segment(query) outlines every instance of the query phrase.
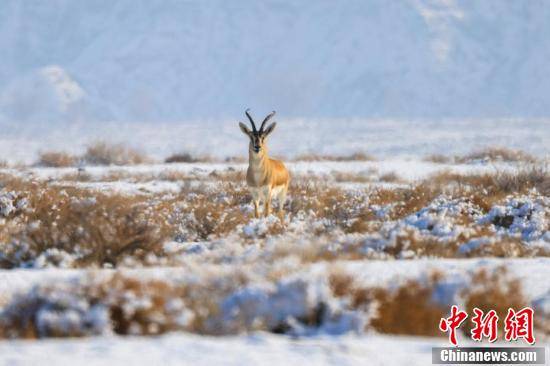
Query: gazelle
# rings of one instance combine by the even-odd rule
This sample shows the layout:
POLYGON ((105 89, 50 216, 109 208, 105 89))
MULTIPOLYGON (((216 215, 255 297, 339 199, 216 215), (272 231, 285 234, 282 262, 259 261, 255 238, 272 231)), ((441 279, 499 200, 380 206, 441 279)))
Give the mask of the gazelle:
POLYGON ((240 130, 250 138, 249 148, 249 164, 247 172, 247 184, 250 190, 253 200, 256 218, 260 217, 259 210, 260 201, 264 202, 264 214, 266 217, 271 214, 271 202, 273 197, 277 198, 279 205, 279 213, 282 217, 284 213, 283 206, 285 202, 290 180, 290 176, 288 171, 282 161, 269 158, 267 153, 266 140, 267 136, 272 133, 276 126, 276 122, 271 123, 264 131, 265 124, 275 115, 275 111, 269 114, 263 121, 258 131, 248 109, 244 112, 249 120, 252 127, 252 132, 247 126, 239 121, 240 130))

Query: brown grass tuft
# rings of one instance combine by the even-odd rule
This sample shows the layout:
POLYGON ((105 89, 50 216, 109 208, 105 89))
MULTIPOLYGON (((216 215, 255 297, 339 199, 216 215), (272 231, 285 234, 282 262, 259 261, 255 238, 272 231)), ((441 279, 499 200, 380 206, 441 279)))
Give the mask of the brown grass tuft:
POLYGON ((19 183, 19 190, 28 201, 28 208, 19 218, 19 225, 11 234, 12 242, 25 244, 26 251, 22 253, 19 246, 13 247, 14 253, 6 252, 4 258, 12 258, 14 267, 26 261, 30 261, 51 249, 60 250, 73 255, 77 261, 76 265, 96 265, 101 266, 107 263, 115 265, 128 256, 143 258, 149 253, 159 253, 162 245, 171 232, 167 222, 167 214, 139 196, 109 195, 95 192, 91 194, 84 190, 54 186, 43 183, 19 183))
POLYGON ((446 311, 446 307, 432 300, 437 282, 435 275, 428 283, 424 284, 414 280, 410 280, 400 286, 394 292, 383 289, 378 289, 374 291, 374 298, 378 305, 378 312, 376 317, 372 320, 371 324, 378 332, 392 334, 434 336, 440 335, 437 325, 440 319, 445 316, 446 311))
POLYGON ((177 153, 170 156, 165 159, 165 163, 188 163, 207 162, 211 162, 214 160, 210 157, 205 155, 203 156, 197 156, 192 154, 188 152, 180 152, 182 153, 177 153))
POLYGON ((189 331, 201 334, 217 334, 217 330, 213 328, 209 321, 217 314, 219 305, 224 297, 246 282, 245 276, 235 273, 226 281, 204 279, 201 283, 192 282, 175 284, 162 280, 144 280, 117 274, 107 279, 90 277, 82 283, 72 282, 56 284, 34 288, 27 293, 18 295, 0 311, 0 338, 24 338, 33 339, 51 337, 79 337, 115 333, 121 335, 157 335, 173 331, 189 331))
POLYGON ((369 326, 380 332, 389 334, 435 336, 440 335, 437 325, 440 319, 444 317, 447 309, 445 305, 439 304, 432 300, 434 291, 441 278, 441 273, 434 272, 425 283, 414 280, 409 280, 394 289, 378 287, 367 288, 357 285, 349 275, 338 273, 332 273, 329 278, 329 284, 335 296, 340 297, 347 297, 350 301, 350 308, 368 312, 373 306, 376 310, 370 322, 369 326))
MULTIPOLYGON (((445 283, 441 272, 433 272, 427 281, 411 280, 406 281, 395 288, 371 287, 363 287, 357 284, 351 276, 340 270, 329 275, 329 284, 334 296, 348 298, 352 309, 363 311, 368 311, 374 307, 375 311, 369 326, 382 333, 406 335, 431 336, 445 336, 438 329, 438 325, 441 318, 445 318, 451 304, 443 304, 433 301, 437 288, 445 283)), ((470 278, 471 284, 467 285, 458 295, 465 301, 465 311, 472 316, 474 306, 486 312, 494 308, 501 320, 501 326, 509 307, 518 310, 528 305, 528 301, 523 293, 519 280, 512 278, 508 275, 505 267, 500 267, 492 271, 481 269, 473 273, 470 278)), ((473 324, 468 320, 461 328, 468 336, 473 324)))
POLYGON ((427 156, 422 160, 429 162, 440 164, 448 164, 453 162, 453 158, 440 154, 432 154, 427 156))
POLYGON ((484 149, 473 152, 464 156, 455 157, 455 161, 458 163, 469 163, 473 161, 487 161, 522 162, 533 163, 537 161, 535 157, 527 153, 520 150, 516 150, 504 147, 491 147, 484 149))
POLYGON ((387 172, 389 173, 382 174, 379 179, 380 181, 390 183, 394 183, 402 181, 402 180, 396 172, 387 172))
POLYGON ((70 167, 75 166, 78 162, 78 158, 68 153, 64 152, 48 151, 50 152, 44 152, 40 154, 39 159, 37 163, 38 166, 59 168, 60 167, 70 167))
MULTIPOLYGON (((464 300, 465 306, 465 310, 469 314, 474 314, 473 309, 477 307, 486 313, 491 310, 495 310, 500 320, 498 324, 499 330, 499 334, 504 334, 504 320, 507 314, 508 308, 519 310, 528 305, 519 280, 509 276, 506 267, 502 266, 490 271, 486 269, 482 269, 472 274, 472 281, 470 285, 462 291, 461 296, 464 300)), ((463 332, 469 336, 474 323, 470 322, 465 322, 462 328, 463 332)))
POLYGON ((377 160, 374 157, 363 152, 358 152, 347 155, 328 155, 308 154, 304 154, 300 155, 292 160, 299 162, 300 161, 308 162, 319 161, 332 161, 336 162, 357 161, 373 161, 377 160))
POLYGON ((546 165, 538 165, 526 165, 515 171, 500 171, 493 173, 464 175, 448 172, 441 172, 434 175, 426 180, 433 186, 440 187, 454 187, 454 193, 470 195, 476 202, 480 206, 487 210, 496 202, 502 199, 509 194, 524 194, 533 188, 543 195, 550 195, 550 172, 546 165))
POLYGON ((87 164, 92 165, 135 165, 150 162, 150 159, 145 156, 142 152, 122 144, 110 144, 103 142, 96 142, 95 144, 89 145, 83 157, 83 161, 87 164))

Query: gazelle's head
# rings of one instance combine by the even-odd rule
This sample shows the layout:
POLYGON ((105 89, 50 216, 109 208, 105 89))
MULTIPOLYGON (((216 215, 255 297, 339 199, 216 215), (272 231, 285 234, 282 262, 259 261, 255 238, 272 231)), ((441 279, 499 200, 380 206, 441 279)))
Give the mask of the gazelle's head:
POLYGON ((240 128, 242 132, 248 136, 250 140, 250 151, 256 154, 266 151, 266 138, 275 128, 276 122, 271 123, 268 127, 264 129, 265 124, 275 115, 275 111, 269 114, 263 121, 259 130, 257 130, 256 126, 250 114, 248 108, 245 113, 249 120, 252 127, 251 131, 244 123, 240 122, 239 123, 240 128))

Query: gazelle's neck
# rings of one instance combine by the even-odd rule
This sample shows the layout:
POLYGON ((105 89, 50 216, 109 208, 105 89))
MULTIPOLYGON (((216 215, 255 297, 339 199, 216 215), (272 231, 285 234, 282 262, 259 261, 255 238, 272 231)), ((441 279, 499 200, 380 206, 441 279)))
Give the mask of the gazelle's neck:
POLYGON ((268 158, 267 152, 265 148, 263 148, 257 153, 254 152, 252 148, 250 148, 249 151, 249 166, 254 167, 262 168, 265 167, 265 164, 268 158))

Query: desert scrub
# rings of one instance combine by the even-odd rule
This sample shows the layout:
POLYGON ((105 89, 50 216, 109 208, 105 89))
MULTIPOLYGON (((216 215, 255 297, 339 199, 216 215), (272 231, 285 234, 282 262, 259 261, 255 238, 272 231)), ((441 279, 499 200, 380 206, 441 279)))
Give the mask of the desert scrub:
MULTIPOLYGON (((423 277, 376 286, 365 286, 341 267, 329 267, 326 276, 305 276, 289 273, 264 278, 243 270, 203 273, 181 277, 177 280, 137 278, 116 273, 111 276, 89 277, 78 281, 65 281, 36 287, 25 293, 14 296, 0 313, 0 336, 7 338, 71 337, 108 334, 131 335, 154 335, 174 331, 182 331, 214 335, 236 334, 252 331, 266 331, 300 336, 321 333, 336 334, 374 330, 386 334, 433 336, 445 336, 437 327, 441 318, 445 318, 452 303, 470 312, 475 307, 500 311, 509 307, 516 309, 530 303, 523 293, 519 282, 500 269, 479 269, 458 283, 439 272, 432 272, 423 277)), ((466 333, 470 327, 464 326, 462 330, 466 333)))
POLYGON ((26 293, 15 295, 0 313, 0 338, 21 338, 76 337, 113 334, 124 335, 156 335, 174 331, 187 331, 202 334, 215 334, 221 331, 212 327, 214 317, 219 313, 219 304, 239 287, 246 284, 246 277, 237 271, 222 278, 202 278, 202 282, 191 281, 178 283, 164 280, 146 280, 127 276, 117 273, 111 276, 88 277, 79 282, 70 281, 34 287, 26 293))
POLYGON ((251 216, 245 212, 250 200, 248 192, 241 184, 227 183, 217 189, 207 188, 184 188, 175 201, 172 222, 177 225, 177 241, 195 241, 211 239, 222 236, 234 230, 240 225, 247 223, 251 216))
POLYGON ((366 217, 369 217, 369 199, 366 190, 346 190, 321 183, 312 183, 301 181, 291 184, 289 192, 290 197, 288 211, 292 215, 296 216, 303 215, 312 217, 322 221, 324 225, 323 231, 332 230, 338 227, 347 232, 358 232, 366 230, 368 225, 364 225, 358 224, 358 221, 364 221, 366 217))
POLYGON ((538 161, 536 157, 524 151, 503 147, 494 146, 474 151, 464 155, 449 156, 440 154, 432 154, 425 157, 424 160, 425 161, 441 164, 462 164, 483 163, 498 162, 521 163, 534 163, 538 161))
POLYGON ((265 330, 276 333, 300 334, 321 329, 332 333, 359 330, 362 326, 359 315, 336 306, 326 286, 305 279, 295 278, 283 278, 271 284, 250 284, 244 274, 236 271, 223 277, 201 278, 201 282, 194 280, 174 283, 163 280, 144 280, 116 274, 110 279, 92 278, 79 283, 72 281, 36 287, 24 294, 16 295, 0 314, 0 338, 28 338, 71 337, 112 334, 127 335, 155 335, 173 331, 186 331, 201 334, 220 335, 241 333, 253 330, 265 330))
POLYGON ((432 185, 443 188, 452 189, 456 194, 469 195, 475 200, 477 204, 488 210, 495 202, 502 199, 506 196, 511 194, 518 195, 525 194, 534 189, 539 193, 546 196, 550 196, 550 174, 547 165, 535 164, 521 165, 517 170, 511 171, 497 171, 493 173, 475 174, 464 175, 448 172, 441 172, 433 175, 428 180, 432 185))
MULTIPOLYGON (((485 313, 491 310, 495 311, 500 320, 498 325, 500 334, 504 334, 504 322, 509 308, 519 310, 529 305, 524 294, 519 280, 508 275, 506 267, 499 267, 492 271, 485 269, 481 269, 472 275, 471 285, 463 289, 461 296, 464 300, 465 310, 469 314, 473 314, 473 309, 478 308, 485 313)), ((472 322, 466 322, 463 331, 468 336, 472 327, 472 322)))
POLYGON ((293 160, 297 162, 303 162, 326 161, 340 162, 361 161, 375 161, 376 159, 372 156, 366 153, 362 152, 356 152, 348 155, 344 155, 312 154, 303 154, 296 157, 293 160))
MULTIPOLYGON (((519 310, 531 303, 523 293, 520 281, 509 275, 505 267, 497 267, 493 269, 482 268, 472 273, 461 286, 449 282, 441 272, 433 272, 423 279, 412 279, 386 287, 366 287, 354 280, 353 276, 339 269, 330 273, 329 282, 334 296, 346 298, 352 309, 370 312, 369 322, 365 327, 387 334, 427 336, 447 336, 438 330, 439 319, 446 317, 451 305, 457 304, 469 314, 473 314, 473 308, 477 307, 486 312, 494 308, 501 320, 505 319, 508 308, 519 310)), ((472 323, 469 319, 461 328, 465 336, 469 338, 472 323)), ((540 318, 535 324, 540 330, 543 323, 540 318)))
POLYGON ((8 239, 3 245, 3 255, 2 262, 4 267, 59 265, 60 261, 67 266, 102 266, 106 264, 117 265, 127 256, 144 259, 147 255, 159 253, 163 242, 169 237, 170 232, 167 214, 139 196, 107 195, 97 192, 91 192, 71 187, 61 187, 41 182, 21 183, 18 190, 27 202, 25 210, 17 218, 17 226, 4 224, 4 235, 8 239))
POLYGON ((187 163, 208 162, 213 162, 214 160, 213 158, 205 155, 196 155, 189 152, 182 152, 176 153, 171 155, 164 160, 165 163, 187 163))
POLYGON ((79 162, 79 158, 66 152, 54 151, 48 151, 40 153, 39 158, 36 165, 46 167, 53 167, 57 168, 62 167, 70 167, 75 166, 79 162))
POLYGON ((97 142, 88 146, 82 158, 84 163, 90 165, 130 165, 143 164, 151 161, 150 159, 141 152, 123 144, 110 144, 103 142, 97 142))
POLYGON ((517 150, 504 147, 491 147, 473 152, 463 156, 458 156, 454 158, 454 161, 458 163, 487 162, 503 161, 504 162, 516 162, 533 163, 537 161, 535 157, 527 153, 520 150, 517 150))

